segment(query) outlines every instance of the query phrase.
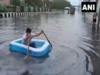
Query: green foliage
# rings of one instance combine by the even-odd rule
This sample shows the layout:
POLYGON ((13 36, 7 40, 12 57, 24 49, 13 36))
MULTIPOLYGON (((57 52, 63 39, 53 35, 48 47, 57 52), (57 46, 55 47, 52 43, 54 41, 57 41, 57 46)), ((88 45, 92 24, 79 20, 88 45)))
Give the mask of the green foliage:
POLYGON ((0 12, 11 12, 12 10, 12 8, 7 8, 7 6, 3 4, 0 3, 0 12))
POLYGON ((10 4, 17 6, 19 6, 21 4, 21 0, 10 0, 10 4))
POLYGON ((70 7, 71 6, 70 2, 69 2, 65 0, 58 0, 54 1, 51 7, 51 8, 56 9, 64 9, 64 7, 70 7))
POLYGON ((4 5, 0 3, 0 10, 1 12, 5 10, 6 9, 6 5, 4 5))
POLYGON ((65 0, 56 0, 53 2, 54 1, 45 0, 41 1, 43 0, 25 0, 25 2, 29 5, 34 6, 43 7, 44 4, 45 6, 45 2, 48 8, 59 9, 64 9, 64 7, 66 7, 71 6, 70 2, 69 2, 65 0))
POLYGON ((34 6, 38 6, 34 3, 31 3, 31 6, 36 7, 34 6))
POLYGON ((21 1, 20 6, 28 6, 28 4, 23 2, 22 3, 21 1))
POLYGON ((42 5, 42 1, 40 0, 25 0, 25 2, 29 5, 34 6, 32 7, 36 6, 41 7, 42 5))

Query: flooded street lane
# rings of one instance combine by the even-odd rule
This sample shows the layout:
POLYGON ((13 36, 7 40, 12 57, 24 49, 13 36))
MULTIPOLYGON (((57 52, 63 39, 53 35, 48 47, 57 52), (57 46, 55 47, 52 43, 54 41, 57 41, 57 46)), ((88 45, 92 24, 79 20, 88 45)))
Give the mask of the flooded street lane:
MULTIPOLYGON (((91 74, 94 70, 90 56, 86 53, 89 51, 94 52, 92 53, 98 54, 91 48, 94 48, 94 45, 92 44, 93 40, 89 31, 88 26, 84 22, 80 13, 76 11, 75 15, 71 15, 64 13, 48 13, 36 14, 32 16, 20 17, 14 18, 0 19, 0 60, 0 66, 1 64, 0 70, 0 74, 5 75, 21 75, 24 71, 28 70, 30 71, 30 75, 91 75, 91 74), (25 30, 27 27, 31 27, 31 28, 34 33, 38 33, 39 32, 43 29, 50 40, 53 46, 53 48, 51 52, 50 52, 48 56, 39 58, 30 57, 28 60, 24 60, 22 59, 26 56, 24 54, 16 52, 10 52, 9 49, 9 44, 11 41, 22 37, 22 36, 25 32, 25 30)), ((44 36, 42 35, 36 38, 39 39, 44 39, 46 40, 44 36)))

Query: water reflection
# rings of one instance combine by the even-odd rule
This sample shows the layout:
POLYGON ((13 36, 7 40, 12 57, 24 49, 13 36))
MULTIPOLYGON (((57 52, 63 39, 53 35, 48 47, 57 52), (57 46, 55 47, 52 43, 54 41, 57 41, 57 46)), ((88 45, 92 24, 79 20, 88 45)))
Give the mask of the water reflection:
POLYGON ((42 57, 29 57, 29 59, 25 59, 25 57, 26 55, 22 53, 16 52, 14 52, 10 51, 10 55, 16 59, 16 60, 21 61, 19 60, 24 60, 26 64, 27 62, 27 64, 30 63, 35 63, 33 64, 37 63, 35 64, 40 64, 44 62, 45 62, 45 60, 50 56, 48 54, 42 57))
POLYGON ((94 47, 94 50, 97 51, 98 50, 99 42, 99 35, 97 30, 96 29, 96 28, 93 29, 92 27, 92 38, 93 42, 92 43, 94 47))

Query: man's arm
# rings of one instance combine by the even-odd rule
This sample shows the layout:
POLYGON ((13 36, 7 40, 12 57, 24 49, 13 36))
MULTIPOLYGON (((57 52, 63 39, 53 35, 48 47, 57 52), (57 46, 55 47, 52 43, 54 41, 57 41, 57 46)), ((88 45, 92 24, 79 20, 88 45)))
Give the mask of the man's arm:
POLYGON ((36 37, 42 34, 43 32, 42 30, 41 32, 35 35, 32 35, 30 38, 36 37))

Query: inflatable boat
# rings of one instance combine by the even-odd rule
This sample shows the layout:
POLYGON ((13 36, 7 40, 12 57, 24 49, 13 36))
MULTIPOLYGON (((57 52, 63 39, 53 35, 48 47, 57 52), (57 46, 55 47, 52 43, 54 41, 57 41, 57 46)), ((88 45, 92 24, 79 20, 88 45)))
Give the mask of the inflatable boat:
MULTIPOLYGON (((36 48, 30 47, 29 48, 29 55, 32 56, 43 56, 47 54, 50 50, 50 46, 48 42, 44 40, 32 39, 30 43, 33 43, 34 42, 36 46, 36 48)), ((11 42, 9 46, 11 51, 15 51, 20 52, 26 54, 27 54, 27 52, 28 46, 23 44, 22 43, 22 38, 15 40, 11 42)))

